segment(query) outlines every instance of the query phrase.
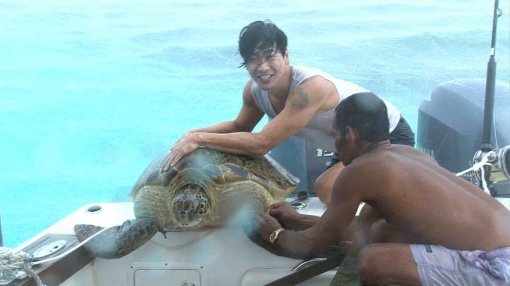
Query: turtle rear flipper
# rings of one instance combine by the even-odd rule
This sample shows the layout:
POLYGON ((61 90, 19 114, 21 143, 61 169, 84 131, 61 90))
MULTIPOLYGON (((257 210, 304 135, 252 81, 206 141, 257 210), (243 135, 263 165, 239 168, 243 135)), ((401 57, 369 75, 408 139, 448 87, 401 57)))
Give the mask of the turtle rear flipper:
POLYGON ((122 225, 111 227, 105 230, 101 227, 92 225, 82 224, 75 225, 74 229, 77 239, 82 242, 91 237, 94 236, 92 239, 85 243, 84 247, 85 247, 91 256, 110 259, 122 257, 130 253, 151 239, 157 231, 158 227, 154 221, 145 219, 136 219, 134 220, 126 220, 122 225), (94 235, 101 231, 96 237, 94 235))

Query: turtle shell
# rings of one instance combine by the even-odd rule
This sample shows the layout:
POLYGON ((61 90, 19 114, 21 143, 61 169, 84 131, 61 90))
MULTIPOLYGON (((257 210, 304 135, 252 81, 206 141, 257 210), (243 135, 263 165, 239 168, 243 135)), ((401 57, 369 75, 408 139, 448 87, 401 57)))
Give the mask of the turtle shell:
POLYGON ((147 167, 132 189, 131 195, 134 201, 134 212, 137 219, 153 219, 162 230, 190 230, 221 225, 230 220, 237 220, 231 216, 238 214, 244 214, 246 220, 251 219, 246 215, 265 211, 272 202, 284 199, 296 188, 299 180, 277 162, 269 155, 262 156, 254 155, 236 155, 202 147, 187 155, 174 166, 166 172, 160 174, 160 166, 166 154, 162 154, 147 167))

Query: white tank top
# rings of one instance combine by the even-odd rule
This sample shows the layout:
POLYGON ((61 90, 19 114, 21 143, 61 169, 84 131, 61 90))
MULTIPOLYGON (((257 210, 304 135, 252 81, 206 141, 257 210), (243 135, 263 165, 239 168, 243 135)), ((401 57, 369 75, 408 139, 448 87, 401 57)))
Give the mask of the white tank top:
MULTIPOLYGON (((314 115, 308 124, 295 135, 327 151, 335 151, 335 144, 334 136, 331 130, 334 117, 334 107, 331 110, 314 115)), ((320 76, 333 83, 336 88, 339 95, 339 103, 344 99, 353 94, 363 92, 369 92, 368 90, 358 85, 351 82, 336 78, 318 69, 301 66, 293 66, 292 71, 290 91, 291 90, 309 78, 315 76, 320 76)), ((277 115, 270 101, 268 91, 260 89, 254 81, 251 88, 251 94, 258 108, 266 114, 271 119, 277 116, 277 115)), ((393 131, 397 125, 400 119, 400 114, 396 108, 388 101, 381 99, 386 103, 389 121, 389 132, 393 131)))

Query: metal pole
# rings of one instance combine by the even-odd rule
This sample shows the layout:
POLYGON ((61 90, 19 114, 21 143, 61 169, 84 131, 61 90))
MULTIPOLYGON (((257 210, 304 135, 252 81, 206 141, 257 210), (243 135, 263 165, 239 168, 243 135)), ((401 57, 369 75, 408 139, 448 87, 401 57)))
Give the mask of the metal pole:
POLYGON ((497 19, 501 12, 498 7, 498 0, 495 0, 494 7, 492 35, 490 54, 487 70, 486 86, 485 97, 484 116, 481 146, 481 152, 488 152, 492 150, 491 134, 493 119, 494 100, 495 82, 496 71, 495 52, 496 35, 497 25, 497 19))

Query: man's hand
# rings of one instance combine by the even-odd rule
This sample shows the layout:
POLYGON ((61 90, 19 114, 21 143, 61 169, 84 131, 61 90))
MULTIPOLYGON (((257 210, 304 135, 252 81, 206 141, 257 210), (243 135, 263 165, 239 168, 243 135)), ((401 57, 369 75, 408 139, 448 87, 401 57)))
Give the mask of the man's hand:
POLYGON ((181 137, 170 149, 167 155, 163 161, 160 168, 160 172, 162 173, 167 171, 186 155, 198 148, 200 146, 197 142, 197 136, 199 132, 188 132, 181 137))
POLYGON ((276 230, 280 228, 282 228, 281 224, 273 217, 267 214, 261 214, 258 218, 258 232, 263 239, 269 242, 269 238, 271 234, 272 233, 276 230))
POLYGON ((275 203, 270 206, 268 210, 268 214, 276 218, 286 229, 299 230, 303 230, 311 227, 320 220, 320 217, 313 215, 302 214, 298 212, 288 203, 284 201, 280 201, 275 203))
POLYGON ((288 228, 295 228, 300 215, 290 204, 284 201, 280 201, 272 204, 268 210, 268 214, 275 218, 283 225, 288 228))

